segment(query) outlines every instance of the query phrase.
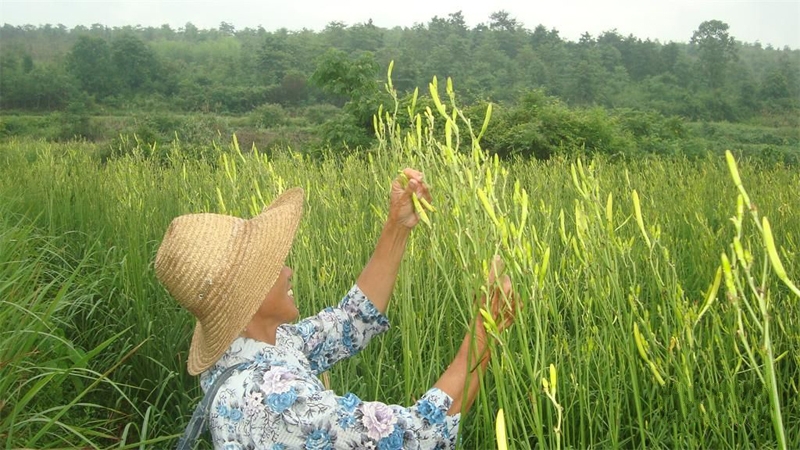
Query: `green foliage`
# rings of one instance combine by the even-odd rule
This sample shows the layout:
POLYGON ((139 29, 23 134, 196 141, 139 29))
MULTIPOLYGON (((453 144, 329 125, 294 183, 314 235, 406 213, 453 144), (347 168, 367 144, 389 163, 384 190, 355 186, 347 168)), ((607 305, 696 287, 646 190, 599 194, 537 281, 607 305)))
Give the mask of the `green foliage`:
POLYGON ((768 108, 779 111, 794 111, 800 108, 800 65, 793 64, 788 58, 784 57, 779 60, 777 65, 772 67, 767 71, 762 83, 760 93, 764 101, 768 108))
POLYGON ((15 137, 24 137, 52 141, 87 140, 96 140, 101 134, 100 128, 81 103, 77 102, 69 106, 65 111, 42 116, 21 115, 5 116, 0 119, 0 137, 10 138, 15 137))
POLYGON ((291 70, 283 76, 280 85, 281 90, 277 100, 280 104, 291 105, 302 105, 308 98, 308 81, 306 77, 302 72, 295 70, 291 70))
MULTIPOLYGON (((800 51, 736 42, 727 24, 718 20, 703 21, 691 37, 691 44, 645 40, 611 30, 594 37, 586 33, 575 43, 540 25, 529 29, 506 11, 492 12, 487 22, 468 28, 460 11, 406 28, 383 29, 370 21, 348 25, 332 22, 322 32, 236 28, 230 23, 206 31, 189 23, 182 28, 78 26, 71 30, 61 26, 3 26, 0 30, 0 93, 0 109, 64 110, 78 89, 88 94, 107 109, 124 110, 150 104, 168 105, 174 111, 244 115, 265 102, 291 107, 328 103, 344 106, 354 92, 367 93, 362 87, 376 79, 374 67, 385 67, 391 59, 396 62, 395 83, 401 95, 426 84, 432 75, 460 79, 460 99, 466 104, 489 100, 512 108, 521 93, 539 88, 572 106, 656 110, 667 116, 680 115, 691 120, 762 121, 799 115, 800 51), (342 79, 309 80, 320 63, 342 79)), ((369 133, 371 114, 380 102, 368 95, 348 111, 369 133)), ((368 90, 382 96, 382 90, 371 85, 368 90)))
POLYGON ((153 90, 154 83, 161 73, 161 68, 157 59, 151 49, 142 40, 131 34, 122 34, 113 40, 110 47, 111 62, 123 89, 127 89, 131 92, 138 92, 148 90, 153 90))
POLYGON ((112 62, 111 50, 106 40, 100 37, 80 36, 67 56, 67 70, 74 76, 82 90, 101 99, 117 93, 119 86, 118 71, 116 71, 112 62))
POLYGON ((319 136, 321 140, 325 145, 339 149, 350 151, 358 149, 364 150, 374 143, 374 139, 365 129, 362 123, 358 123, 353 116, 346 114, 342 114, 325 121, 318 129, 319 136))
POLYGON ((64 112, 60 114, 60 131, 57 137, 58 140, 87 139, 91 140, 95 138, 97 134, 96 127, 92 122, 88 114, 88 110, 84 103, 79 101, 73 101, 64 112))
POLYGON ((719 20, 703 21, 691 37, 690 43, 698 47, 698 51, 700 64, 710 86, 715 89, 723 85, 727 64, 737 56, 734 38, 728 34, 729 25, 719 20))
POLYGON ((50 117, 42 116, 31 116, 7 115, 0 118, 3 137, 32 136, 42 132, 48 122, 50 122, 50 117))
POLYGON ((290 70, 296 66, 296 52, 293 52, 291 47, 288 42, 286 30, 282 32, 266 34, 263 39, 261 45, 257 58, 259 71, 262 73, 262 83, 267 84, 278 84, 290 70))
POLYGON ((363 53, 355 59, 351 59, 342 50, 330 49, 320 60, 316 70, 310 80, 325 93, 336 99, 344 99, 344 104, 342 109, 346 116, 323 125, 321 132, 325 142, 337 145, 341 143, 351 147, 364 146, 370 142, 373 131, 372 117, 380 104, 387 103, 388 97, 382 93, 376 81, 378 66, 372 54, 368 52, 363 53))
POLYGON ((351 101, 371 96, 372 92, 378 90, 376 79, 379 67, 371 53, 367 52, 362 53, 357 59, 351 60, 345 52, 330 48, 320 59, 311 80, 316 85, 324 92, 335 97, 351 101))
POLYGON ((186 154, 200 159, 210 152, 214 152, 213 146, 218 144, 224 135, 226 140, 231 134, 231 127, 225 119, 219 117, 204 115, 183 116, 163 113, 135 115, 133 120, 122 125, 116 134, 100 145, 95 152, 97 159, 104 163, 110 160, 131 157, 138 157, 164 164, 168 162, 171 154, 176 147, 181 147, 186 154))
MULTIPOLYGON (((99 390, 105 395, 120 388, 106 377, 128 359, 126 355, 111 356, 103 353, 113 344, 118 342, 120 334, 113 332, 107 335, 95 346, 86 346, 80 335, 99 331, 97 322, 81 329, 72 320, 97 299, 95 290, 105 277, 103 268, 89 263, 94 257, 95 246, 81 249, 82 257, 70 252, 61 236, 47 235, 34 224, 32 218, 9 212, 6 185, 0 197, 4 198, 0 220, 0 327, 0 440, 6 448, 46 448, 89 445, 102 439, 109 441, 123 421, 116 408, 134 406, 119 396, 117 402, 97 403, 99 390)), ((15 163, 7 159, 1 163, 4 168, 15 163)))
POLYGON ((277 86, 229 86, 223 85, 205 86, 199 83, 186 82, 179 86, 181 106, 186 109, 206 113, 212 112, 219 113, 235 113, 240 114, 248 112, 254 108, 265 103, 277 103, 276 98, 277 86))
POLYGON ((676 116, 667 117, 655 112, 638 111, 629 109, 614 110, 614 115, 618 118, 621 129, 630 133, 635 142, 636 147, 642 152, 649 153, 676 154, 683 153, 674 147, 689 136, 683 119, 676 116))
POLYGON ((704 141, 704 150, 719 155, 727 149, 735 149, 734 153, 739 157, 746 158, 754 164, 771 167, 776 164, 794 166, 800 163, 800 132, 796 126, 775 127, 771 126, 749 126, 721 123, 706 123, 702 124, 692 124, 686 128, 691 133, 704 141))
MULTIPOLYGON (((0 63, 0 105, 0 109, 13 109, 37 111, 62 109, 77 95, 78 89, 73 78, 60 66, 50 63, 33 66, 29 70, 22 65, 17 65, 12 56, 0 63)), ((26 58, 31 58, 26 53, 26 58)))
POLYGON ((303 112, 306 119, 311 125, 319 125, 333 119, 342 113, 341 108, 328 104, 320 104, 318 105, 314 105, 304 108, 303 112))
MULTIPOLYGON (((227 22, 214 29, 200 29, 189 22, 177 31, 168 26, 157 27, 55 26, 0 26, 0 109, 9 114, 24 112, 30 117, 4 119, 6 136, 25 134, 52 140, 78 138, 106 141, 124 135, 141 134, 143 142, 171 142, 182 124, 171 130, 142 122, 140 116, 159 113, 237 116, 255 128, 269 123, 256 119, 263 104, 280 105, 287 113, 285 136, 265 138, 266 130, 235 128, 252 136, 252 142, 297 142, 296 135, 315 135, 329 147, 368 147, 373 141, 372 116, 380 104, 389 102, 376 79, 391 59, 395 61, 394 82, 400 97, 407 97, 418 86, 425 86, 432 75, 459 79, 459 101, 465 105, 495 104, 501 121, 492 124, 499 134, 486 139, 499 154, 534 155, 541 157, 578 152, 632 154, 639 152, 701 154, 717 144, 689 134, 682 143, 663 137, 628 136, 617 109, 630 119, 633 109, 655 121, 676 115, 689 121, 734 122, 750 125, 794 126, 800 116, 800 50, 764 48, 759 44, 737 43, 724 22, 713 20, 701 23, 690 44, 645 40, 612 30, 593 36, 585 32, 575 43, 561 37, 558 31, 539 25, 530 30, 506 11, 496 11, 484 23, 469 27, 460 11, 410 27, 386 29, 369 22, 347 25, 333 21, 322 32, 237 28, 227 22), (542 106, 543 113, 531 114, 521 102, 526 93, 537 90, 560 100, 560 106, 542 106), (74 103, 91 105, 86 112, 75 114, 74 103), (50 111, 58 115, 34 118, 30 115, 50 111)), ((762 151, 768 159, 793 160, 783 143, 748 147, 754 155, 762 151)), ((185 135, 207 136, 196 128, 185 135)))
POLYGON ((255 108, 250 114, 253 125, 258 128, 264 128, 279 127, 287 124, 288 120, 287 113, 281 105, 268 103, 255 108))
POLYGON ((601 108, 583 109, 570 109, 556 99, 545 95, 540 91, 533 91, 523 95, 516 107, 497 111, 487 133, 484 144, 487 149, 503 156, 513 156, 534 157, 538 159, 547 159, 558 156, 573 156, 581 153, 632 154, 636 151, 631 135, 619 126, 616 119, 601 108))

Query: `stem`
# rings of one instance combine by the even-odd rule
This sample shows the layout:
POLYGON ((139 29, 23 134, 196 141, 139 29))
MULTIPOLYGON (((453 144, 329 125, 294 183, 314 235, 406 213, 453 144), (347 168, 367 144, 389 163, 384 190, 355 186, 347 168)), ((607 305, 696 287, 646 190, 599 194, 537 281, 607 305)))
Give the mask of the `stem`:
POLYGON ((778 444, 778 448, 782 450, 786 450, 787 446, 781 411, 776 377, 775 373, 773 352, 771 340, 769 332, 769 316, 765 314, 763 323, 764 337, 765 360, 766 382, 770 400, 772 421, 778 444))
POLYGON ((634 394, 634 399, 641 441, 641 447, 647 447, 646 444, 645 428, 642 409, 638 376, 636 364, 634 362, 637 355, 635 354, 636 350, 633 348, 635 344, 631 342, 628 354, 634 394))

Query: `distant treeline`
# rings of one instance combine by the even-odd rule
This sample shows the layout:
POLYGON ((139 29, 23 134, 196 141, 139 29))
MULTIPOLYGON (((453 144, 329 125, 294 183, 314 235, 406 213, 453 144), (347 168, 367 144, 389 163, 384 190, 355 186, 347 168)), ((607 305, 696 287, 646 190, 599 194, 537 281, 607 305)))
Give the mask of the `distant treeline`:
POLYGON ((370 22, 351 25, 333 21, 322 31, 280 29, 271 33, 262 28, 238 30, 224 21, 217 29, 199 29, 190 23, 177 30, 168 26, 111 28, 98 24, 67 29, 64 25, 21 26, 4 25, 0 30, 0 108, 4 110, 65 110, 72 102, 91 103, 112 109, 147 108, 241 114, 268 103, 290 107, 324 103, 343 104, 349 94, 333 95, 310 82, 322 57, 332 51, 338 57, 368 64, 378 90, 390 59, 395 61, 394 83, 400 92, 427 85, 432 76, 453 78, 463 103, 481 100, 512 102, 535 88, 570 105, 636 108, 697 120, 747 121, 756 118, 793 115, 800 110, 800 50, 780 49, 736 41, 728 32, 728 25, 718 20, 704 21, 685 43, 664 43, 622 35, 613 29, 596 36, 584 34, 577 43, 561 38, 558 31, 541 25, 529 30, 503 10, 490 15, 489 21, 469 28, 460 12, 409 27, 382 28, 370 22))
POLYGON ((413 89, 421 88, 416 111, 433 106, 426 89, 433 76, 453 79, 458 102, 468 116, 481 123, 488 101, 496 105, 483 145, 494 154, 542 158, 579 152, 635 156, 643 154, 698 155, 730 149, 771 162, 800 163, 800 51, 738 42, 724 22, 712 20, 701 23, 686 43, 649 41, 608 31, 596 37, 585 33, 577 43, 560 38, 558 31, 540 25, 530 31, 506 12, 493 12, 488 23, 468 28, 460 11, 410 28, 380 28, 371 22, 349 25, 332 21, 323 31, 239 29, 223 21, 217 29, 202 30, 189 23, 177 31, 168 26, 109 28, 99 24, 85 27, 3 25, 0 34, 0 137, 29 137, 48 140, 82 139, 110 143, 107 151, 113 156, 143 148, 151 150, 174 142, 195 145, 201 150, 213 140, 228 140, 233 133, 246 148, 290 147, 317 154, 370 148, 375 144, 373 117, 381 104, 391 107, 393 101, 384 89, 389 61, 395 61, 392 78, 403 112, 410 106, 413 89))

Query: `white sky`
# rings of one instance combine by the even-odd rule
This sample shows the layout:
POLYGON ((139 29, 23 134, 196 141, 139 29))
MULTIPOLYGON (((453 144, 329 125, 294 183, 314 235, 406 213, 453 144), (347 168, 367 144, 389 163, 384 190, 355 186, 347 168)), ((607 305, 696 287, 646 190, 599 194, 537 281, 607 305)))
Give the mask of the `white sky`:
POLYGON ((386 28, 397 26, 410 27, 417 23, 426 23, 434 16, 445 17, 450 13, 461 10, 469 27, 487 21, 492 11, 505 10, 530 30, 539 24, 559 30, 561 37, 575 42, 584 31, 596 36, 604 31, 616 29, 621 35, 687 43, 700 23, 706 20, 720 20, 730 25, 730 34, 740 41, 800 49, 800 0, 552 0, 548 1, 524 0, 360 0, 253 0, 249 1, 131 0, 78 1, 72 0, 0 0, 0 22, 15 25, 63 24, 68 27, 98 23, 112 27, 126 25, 157 26, 168 24, 177 30, 189 22, 200 28, 216 28, 223 21, 234 25, 237 29, 263 27, 268 30, 284 27, 290 30, 308 29, 319 30, 332 21, 340 21, 350 25, 372 19, 375 25, 386 28))

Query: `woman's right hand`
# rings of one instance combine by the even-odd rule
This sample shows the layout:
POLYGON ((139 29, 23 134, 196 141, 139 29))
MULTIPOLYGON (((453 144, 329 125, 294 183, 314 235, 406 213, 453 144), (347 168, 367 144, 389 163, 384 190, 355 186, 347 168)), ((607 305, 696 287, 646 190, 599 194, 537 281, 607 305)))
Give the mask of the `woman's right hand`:
MULTIPOLYGON (((478 314, 473 323, 472 330, 468 331, 454 360, 434 386, 441 389, 454 400, 448 411, 449 415, 469 411, 478 393, 480 385, 480 375, 487 367, 490 357, 487 332, 482 314, 478 314)), ((488 294, 478 298, 478 306, 489 314, 496 325, 498 333, 502 331, 513 323, 520 305, 513 291, 510 277, 503 273, 504 262, 498 257, 494 257, 492 263, 487 280, 489 285, 488 294)))
MULTIPOLYGON (((481 295, 479 306, 490 314, 497 327, 497 331, 501 332, 511 325, 514 321, 518 310, 521 305, 518 301, 518 297, 514 294, 511 280, 509 276, 503 273, 504 265, 503 261, 499 256, 495 256, 492 261, 488 277, 489 295, 481 295)), ((484 317, 479 314, 477 318, 477 323, 483 325, 484 317)))

